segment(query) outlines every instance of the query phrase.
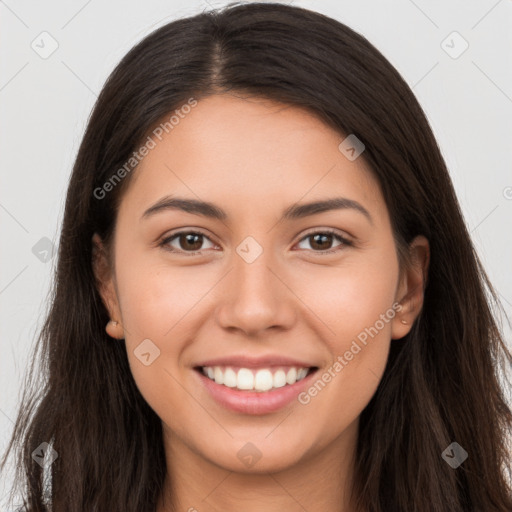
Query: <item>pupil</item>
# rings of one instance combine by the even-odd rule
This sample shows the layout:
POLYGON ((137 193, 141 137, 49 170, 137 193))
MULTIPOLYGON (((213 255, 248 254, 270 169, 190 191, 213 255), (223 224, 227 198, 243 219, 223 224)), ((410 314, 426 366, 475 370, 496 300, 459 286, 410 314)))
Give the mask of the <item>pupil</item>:
POLYGON ((201 246, 201 241, 197 242, 197 239, 201 237, 203 235, 197 234, 189 234, 185 235, 181 235, 186 239, 187 244, 189 244, 189 249, 198 250, 201 246), (190 246, 189 241, 192 245, 194 244, 193 239, 196 238, 196 245, 192 247, 190 246))
MULTIPOLYGON (((313 235, 314 242, 315 243, 311 245, 322 245, 320 244, 322 243, 318 244, 317 241, 320 238, 322 238, 325 244, 327 238, 327 245, 329 245, 329 242, 332 237, 332 235, 326 234, 315 234, 317 235, 313 235)), ((330 248, 328 247, 322 246, 320 247, 316 247, 319 248, 320 250, 324 250, 330 248)))

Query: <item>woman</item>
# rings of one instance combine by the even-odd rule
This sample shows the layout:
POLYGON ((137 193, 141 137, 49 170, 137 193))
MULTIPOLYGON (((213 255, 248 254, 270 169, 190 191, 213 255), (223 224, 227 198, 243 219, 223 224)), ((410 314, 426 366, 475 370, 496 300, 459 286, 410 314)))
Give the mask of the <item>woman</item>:
POLYGON ((512 360, 492 314, 498 301, 472 245, 445 164, 421 107, 400 75, 368 41, 334 19, 295 6, 256 4, 236 5, 173 22, 155 31, 132 49, 112 73, 99 96, 80 148, 68 189, 51 310, 41 334, 41 351, 49 379, 39 394, 28 394, 20 411, 10 448, 19 447, 18 481, 26 483, 25 505, 28 510, 79 511, 275 510, 464 512, 512 510, 507 442, 512 416, 500 386, 500 362, 512 360))

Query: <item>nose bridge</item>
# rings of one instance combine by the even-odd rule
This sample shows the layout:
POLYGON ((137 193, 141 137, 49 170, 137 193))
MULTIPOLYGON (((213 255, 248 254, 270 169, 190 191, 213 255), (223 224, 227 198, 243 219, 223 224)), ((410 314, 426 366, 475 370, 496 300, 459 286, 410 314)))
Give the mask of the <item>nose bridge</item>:
POLYGON ((224 327, 237 327, 247 332, 262 330, 269 327, 282 326, 288 326, 293 319, 293 306, 287 295, 287 289, 277 276, 276 261, 272 248, 263 246, 251 237, 247 237, 239 245, 233 253, 232 269, 227 286, 224 290, 221 309, 220 320, 224 327))
POLYGON ((236 288, 239 299, 246 298, 245 295, 268 299, 272 297, 272 288, 275 288, 275 278, 270 269, 273 265, 273 257, 269 248, 260 250, 249 242, 243 242, 237 249, 237 254, 233 257, 234 273, 234 278, 236 281, 236 288))

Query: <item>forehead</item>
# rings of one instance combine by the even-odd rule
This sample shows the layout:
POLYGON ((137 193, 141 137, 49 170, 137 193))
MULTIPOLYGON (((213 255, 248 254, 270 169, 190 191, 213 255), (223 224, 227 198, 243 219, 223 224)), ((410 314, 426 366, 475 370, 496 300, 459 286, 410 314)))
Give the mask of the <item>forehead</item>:
POLYGON ((385 208, 377 183, 363 157, 350 162, 337 147, 346 137, 328 126, 307 110, 261 98, 244 98, 226 94, 211 96, 201 100, 160 136, 161 140, 153 136, 154 146, 142 160, 136 170, 121 207, 141 211, 167 193, 222 203, 229 214, 230 209, 238 214, 261 215, 263 208, 268 211, 297 202, 341 195, 372 204, 374 209, 385 208))

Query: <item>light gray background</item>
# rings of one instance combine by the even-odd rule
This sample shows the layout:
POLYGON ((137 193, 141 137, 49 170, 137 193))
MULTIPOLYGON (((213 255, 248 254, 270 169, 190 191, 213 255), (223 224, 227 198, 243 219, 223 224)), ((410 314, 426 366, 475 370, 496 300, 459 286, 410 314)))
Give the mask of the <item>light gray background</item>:
MULTIPOLYGON (((2 133, 0 141, 1 176, 0 199, 0 224, 2 232, 0 261, 0 452, 4 451, 12 428, 29 351, 44 317, 48 289, 56 261, 55 257, 44 263, 31 250, 45 236, 57 244, 68 178, 92 106, 107 76, 125 53, 146 34, 175 18, 194 14, 227 2, 181 2, 165 0, 129 1, 0 1, 0 118, 2 133), (39 35, 46 30, 58 44, 57 50, 45 60, 31 48, 31 43, 49 50, 51 40, 39 35)), ((427 115, 448 165, 471 235, 492 281, 499 293, 509 316, 512 304, 512 222, 512 30, 512 1, 508 0, 416 0, 360 1, 294 1, 293 3, 334 17, 362 34, 384 54, 412 87, 427 115), (464 42, 449 35, 456 30, 470 46, 457 58, 452 58, 445 50, 456 53, 464 42)), ((0 483, 0 511, 4 509, 5 481, 0 483)), ((505 332, 510 344, 510 328, 505 324, 505 332)))

